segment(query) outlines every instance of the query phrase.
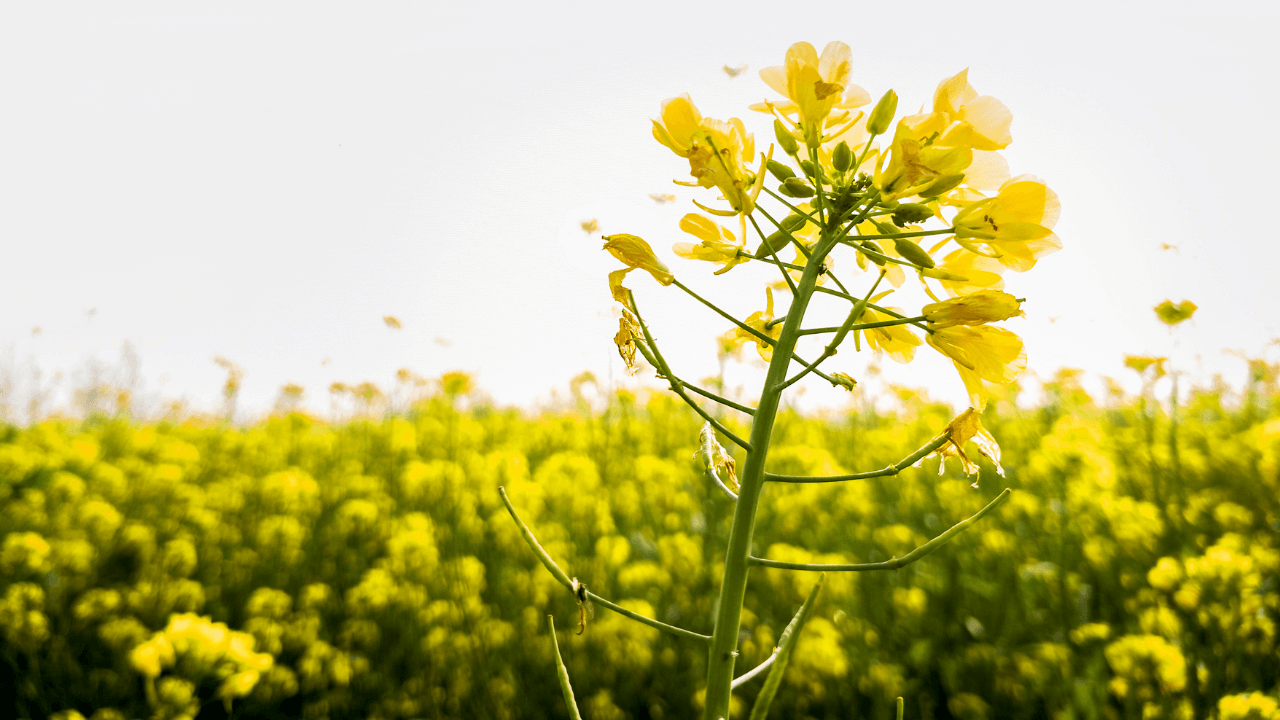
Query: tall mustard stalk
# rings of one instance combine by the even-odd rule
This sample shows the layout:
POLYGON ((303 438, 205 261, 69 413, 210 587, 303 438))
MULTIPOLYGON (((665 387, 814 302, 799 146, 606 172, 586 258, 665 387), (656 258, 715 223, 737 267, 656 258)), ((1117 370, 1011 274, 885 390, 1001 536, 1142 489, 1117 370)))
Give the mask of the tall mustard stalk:
POLYGON ((729 718, 732 692, 759 676, 767 675, 750 717, 764 719, 803 626, 817 601, 820 580, 763 665, 742 672, 736 666, 739 633, 750 568, 755 565, 800 571, 847 572, 897 569, 932 552, 1006 501, 1011 491, 1003 490, 983 509, 906 554, 881 562, 814 564, 781 562, 752 555, 754 526, 764 483, 825 483, 896 475, 931 455, 957 458, 964 472, 976 476, 980 467, 964 450, 970 442, 1000 470, 1000 447, 979 421, 987 400, 1019 375, 1027 363, 1020 337, 992 324, 1022 315, 1022 299, 1003 291, 1006 271, 1024 272, 1061 245, 1052 229, 1060 212, 1056 195, 1032 175, 1012 176, 998 151, 1011 143, 1009 111, 998 100, 975 92, 964 71, 939 83, 931 110, 895 120, 897 94, 888 90, 869 113, 854 110, 871 102, 868 93, 850 82, 852 50, 842 42, 829 43, 821 54, 804 41, 789 48, 784 66, 765 68, 760 77, 784 98, 751 106, 772 116, 776 145, 759 154, 744 121, 704 118, 687 95, 664 101, 653 137, 688 162, 693 181, 679 184, 716 190, 729 208, 715 209, 694 201, 703 212, 684 215, 679 227, 698 241, 674 244, 676 256, 717 264, 717 276, 749 262, 772 266, 782 277, 766 286, 766 308, 739 319, 678 278, 644 239, 628 234, 605 235, 604 248, 626 266, 609 275, 610 292, 622 309, 615 344, 633 374, 645 359, 661 379, 706 422, 698 442, 708 480, 735 505, 714 622, 709 635, 643 617, 589 591, 550 557, 502 490, 502 499, 536 556, 582 606, 593 603, 708 648, 704 719, 729 718), (888 467, 828 477, 778 475, 766 471, 776 416, 785 392, 810 375, 853 393, 858 382, 847 373, 822 369, 852 337, 853 345, 907 363, 925 343, 954 362, 971 405, 921 448, 888 467), (683 380, 664 358, 631 289, 623 285, 629 272, 643 270, 662 286, 674 287, 730 324, 721 350, 752 342, 769 367, 754 408, 683 380), (838 326, 804 327, 810 304, 818 299, 848 304, 846 319, 838 326), (930 301, 913 314, 885 305, 885 297, 900 290, 910 274, 930 301), (724 411, 704 409, 698 398, 750 417, 751 434, 741 438, 723 423, 724 411), (837 251, 866 275, 864 286, 854 291, 834 271, 837 251), (775 317, 775 291, 791 295, 785 314, 775 317), (745 452, 742 470, 720 437, 745 452), (746 247, 748 223, 761 243, 753 252, 746 247), (737 229, 720 225, 713 217, 736 218, 737 229), (886 146, 875 141, 895 128, 886 146), (784 262, 781 252, 794 248, 794 258, 784 262))

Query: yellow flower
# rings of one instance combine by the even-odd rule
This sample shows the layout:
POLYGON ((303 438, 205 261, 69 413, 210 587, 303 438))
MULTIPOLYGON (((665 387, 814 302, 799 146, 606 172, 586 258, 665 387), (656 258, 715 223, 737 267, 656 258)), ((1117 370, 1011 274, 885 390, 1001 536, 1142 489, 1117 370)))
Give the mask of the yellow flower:
POLYGON ((975 326, 1024 315, 1020 308, 1020 301, 1012 295, 998 290, 979 290, 953 299, 926 305, 921 312, 934 330, 959 325, 975 326))
POLYGON ((634 375, 640 369, 635 360, 637 349, 635 339, 640 335, 641 331, 637 322, 634 317, 629 311, 624 309, 623 315, 619 320, 619 330, 614 339, 616 345, 630 375, 634 375))
POLYGON ((163 634, 157 633, 152 639, 135 647, 129 654, 129 662, 136 670, 150 678, 159 677, 163 667, 174 665, 175 660, 175 652, 173 646, 163 634))
MULTIPOLYGON (((611 288, 620 287, 622 277, 632 269, 642 269, 648 272, 662 285, 670 285, 675 279, 666 266, 658 258, 647 242, 637 236, 624 234, 603 237, 606 241, 602 248, 630 267, 622 272, 615 281, 614 274, 609 275, 611 288)), ((617 291, 613 295, 617 300, 617 291)))
POLYGON ((745 255, 740 254, 745 242, 735 237, 734 233, 702 215, 691 213, 684 216, 680 222, 680 228, 686 232, 693 235, 703 241, 698 245, 687 243, 675 243, 672 250, 679 256, 689 259, 714 262, 723 266, 713 274, 720 275, 748 259, 745 255))
POLYGON ((981 409, 992 392, 983 383, 1007 384, 1013 382, 1026 367, 1026 356, 1022 340, 1015 334, 1007 330, 984 325, 978 327, 956 326, 939 329, 927 336, 928 343, 953 361, 969 393, 971 406, 981 409))
MULTIPOLYGON (((916 349, 921 343, 920 339, 903 324, 863 330, 868 346, 878 352, 882 352, 898 363, 908 363, 913 359, 916 349)), ((859 319, 860 324, 888 321, 895 318, 867 307, 859 319)), ((871 299, 874 302, 884 297, 887 293, 882 293, 871 299)), ((886 308, 895 312, 902 313, 898 308, 886 308)))
POLYGON ((999 254, 1000 263, 1016 271, 1023 272, 1033 267, 1038 259, 1061 248, 1061 242, 1052 231, 1060 212, 1058 197, 1041 181, 1027 174, 1013 178, 1004 184, 995 197, 974 203, 964 208, 956 215, 953 224, 956 229, 955 239, 972 251, 971 241, 976 240, 988 245, 999 254))
POLYGON ((935 144, 930 140, 945 129, 945 116, 934 113, 908 116, 899 120, 889 151, 887 164, 877 168, 874 179, 885 200, 902 198, 917 194, 939 178, 963 173, 973 160, 973 151, 966 147, 946 147, 935 144))
POLYGON ((1191 318, 1198 306, 1187 299, 1176 305, 1170 300, 1166 300, 1153 308, 1160 320, 1169 326, 1173 326, 1191 318))
POLYGON ((843 42, 833 41, 826 45, 820 58, 813 46, 807 42, 794 43, 788 50, 784 66, 769 67, 760 71, 761 78, 774 90, 787 97, 788 101, 772 104, 777 111, 785 115, 796 113, 807 144, 812 147, 820 145, 826 120, 834 108, 855 108, 869 103, 871 99, 865 89, 849 83, 852 55, 850 47, 843 42))
POLYGON ((714 214, 729 215, 752 212, 764 182, 767 156, 762 153, 757 170, 753 173, 747 165, 755 158, 754 139, 739 118, 731 118, 728 123, 703 117, 687 94, 663 102, 660 112, 661 122, 653 120, 653 135, 658 141, 689 161, 691 175, 697 182, 680 184, 719 189, 732 208, 732 212, 708 210, 714 214))
POLYGON ((229 676, 217 692, 217 697, 222 699, 227 712, 231 711, 232 699, 246 697, 256 685, 260 677, 260 673, 255 670, 249 670, 229 676))
POLYGON ((935 92, 933 111, 946 117, 948 126, 936 143, 950 147, 968 147, 978 150, 992 151, 1006 148, 1011 143, 1010 125, 1013 116, 1004 104, 990 96, 979 96, 967 80, 967 68, 958 74, 941 82, 935 92))
POLYGON ((1005 268, 998 260, 970 252, 964 249, 957 249, 946 256, 937 268, 964 280, 944 279, 939 281, 946 292, 954 297, 976 292, 983 288, 998 290, 1004 288, 1004 281, 1000 274, 1005 268))
POLYGON ((994 464, 998 473, 1003 477, 1005 474, 1000 464, 1001 451, 993 436, 981 426, 979 410, 971 407, 952 420, 947 429, 948 442, 932 453, 941 457, 939 474, 944 473, 946 458, 953 457, 958 458, 965 473, 971 476, 979 472, 980 466, 966 455, 963 448, 966 442, 972 440, 978 448, 980 453, 991 460, 994 464))
MULTIPOLYGON (((781 324, 776 324, 768 328, 768 324, 774 319, 774 302, 772 289, 766 286, 767 303, 766 310, 753 313, 745 319, 744 324, 754 329, 760 333, 775 340, 781 335, 781 324)), ((739 327, 731 331, 735 342, 752 341, 756 343, 758 352, 761 358, 768 362, 772 359, 773 346, 748 331, 739 327)))

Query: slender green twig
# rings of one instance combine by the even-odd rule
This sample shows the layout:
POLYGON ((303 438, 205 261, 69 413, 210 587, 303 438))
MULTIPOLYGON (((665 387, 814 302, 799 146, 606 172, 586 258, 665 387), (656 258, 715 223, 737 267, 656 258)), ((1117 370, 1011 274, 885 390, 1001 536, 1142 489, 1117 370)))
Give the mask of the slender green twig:
MULTIPOLYGON (((562 570, 542 547, 526 524, 520 518, 503 487, 499 487, 499 491, 501 499, 518 527, 524 539, 547 570, 562 584, 569 589, 573 589, 573 582, 566 573, 562 570)), ((586 594, 593 602, 638 622, 678 636, 705 642, 711 640, 709 636, 669 625, 626 609, 588 590, 586 594)))
POLYGON ((562 691, 566 705, 569 711, 571 720, 582 720, 570 682, 567 670, 561 656, 557 640, 553 615, 548 615, 547 617, 557 671, 557 675, 562 691))
POLYGON ((731 688, 735 690, 742 685, 758 676, 775 662, 779 654, 779 648, 775 647, 768 658, 752 669, 746 672, 732 681, 731 688))
MULTIPOLYGON (((798 266, 793 264, 783 263, 778 256, 778 249, 773 247, 772 243, 769 243, 767 237, 763 232, 755 218, 749 214, 748 218, 760 237, 764 247, 768 248, 770 252, 770 259, 778 268, 794 297, 797 288, 794 281, 784 267, 795 269, 803 270, 803 266, 798 266)), ((786 234, 790 241, 794 241, 794 237, 788 232, 786 234)), ((780 227, 779 227, 779 232, 787 232, 780 227)))
MULTIPOLYGON (((922 322, 928 320, 924 315, 911 318, 902 318, 891 320, 857 324, 851 326, 850 330, 855 332, 861 330, 865 330, 898 325, 922 322)), ((817 328, 803 329, 797 333, 802 336, 806 335, 830 333, 839 331, 841 327, 835 326, 817 328)))
POLYGON ((634 300, 634 294, 628 291, 628 297, 631 310, 634 314, 643 334, 643 340, 652 354, 642 351, 646 359, 654 365, 662 376, 667 379, 671 389, 680 397, 706 421, 740 447, 750 452, 750 445, 701 408, 684 390, 684 385, 670 370, 669 366, 661 354, 634 300))
POLYGON ((747 325, 702 297, 692 290, 677 280, 673 280, 673 284, 684 291, 692 297, 700 302, 734 324, 741 329, 749 333, 766 344, 772 345, 776 344, 776 340, 747 325))
POLYGON ((882 270, 876 280, 862 300, 852 308, 844 323, 837 331, 836 335, 813 362, 808 364, 798 373, 785 381, 779 389, 784 390, 801 379, 810 372, 814 371, 819 364, 836 353, 839 346, 847 335, 853 325, 865 310, 867 302, 887 273, 882 270))
MULTIPOLYGON (((769 709, 776 695, 798 642, 799 636, 814 607, 816 598, 825 580, 824 573, 814 585, 805 601, 781 634, 777 643, 776 660, 757 696, 748 720, 766 720, 769 709)), ((743 681, 746 676, 730 683, 731 688, 743 681)))
POLYGON ((956 228, 948 228, 939 230, 915 231, 892 234, 877 234, 859 235, 843 239, 839 242, 849 243, 854 242, 854 238, 861 240, 903 238, 918 237, 954 233, 956 228))
MULTIPOLYGON (((827 294, 843 298, 852 302, 858 302, 860 299, 851 295, 846 292, 840 292, 819 286, 814 288, 816 292, 827 294)), ((907 316, 877 305, 873 303, 868 303, 867 307, 891 317, 899 319, 910 320, 907 316)), ((922 330, 932 333, 933 331, 921 322, 912 322, 912 324, 922 330)))
POLYGON ((768 257, 763 257, 742 251, 740 251, 739 256, 748 258, 753 260, 757 260, 776 265, 781 268, 803 271, 804 266, 774 260, 768 257))
POLYGON ((779 475, 768 473, 764 475, 766 481, 789 483, 826 483, 865 479, 897 475, 907 468, 912 466, 921 459, 946 444, 950 439, 949 433, 945 432, 934 438, 928 443, 902 460, 879 470, 835 476, 803 476, 779 475))
POLYGON ((680 384, 687 389, 725 406, 743 413, 750 415, 754 415, 755 409, 740 404, 691 384, 683 380, 679 380, 680 384))
POLYGON ((1003 503, 1013 491, 1006 487, 997 497, 974 515, 958 523, 938 536, 901 557, 882 562, 853 564, 824 564, 794 563, 770 560, 752 556, 747 559, 750 564, 771 568, 810 571, 846 571, 851 572, 889 570, 896 570, 922 558, 944 545, 961 532, 1003 503))
MULTIPOLYGON (((793 234, 789 234, 791 241, 797 248, 800 253, 808 260, 811 256, 811 251, 799 240, 793 234)), ((824 275, 832 280, 841 291, 847 292, 847 289, 835 273, 830 270, 825 270, 824 275)), ((761 207, 756 207, 757 210, 779 229, 782 229, 780 222, 772 217, 761 207)), ((766 327, 770 327, 781 322, 783 318, 780 318, 767 324, 766 327)), ((801 213, 811 220, 813 219, 806 214, 801 213)))

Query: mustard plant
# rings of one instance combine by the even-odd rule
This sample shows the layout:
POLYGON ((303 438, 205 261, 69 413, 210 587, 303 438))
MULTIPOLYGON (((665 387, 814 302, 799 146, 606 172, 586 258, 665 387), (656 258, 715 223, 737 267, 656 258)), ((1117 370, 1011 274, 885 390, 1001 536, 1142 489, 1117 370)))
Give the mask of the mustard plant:
MULTIPOLYGON (((870 94, 851 82, 852 52, 847 44, 832 41, 820 54, 806 41, 790 46, 783 66, 764 68, 760 78, 782 97, 750 106, 772 117, 776 144, 760 153, 743 120, 704 118, 688 94, 665 101, 653 126, 654 139, 688 162, 692 179, 678 184, 717 191, 727 208, 692 201, 703 212, 684 215, 678 226, 697 241, 674 244, 677 257, 717 264, 716 276, 751 262, 770 264, 781 277, 765 286, 766 308, 740 319, 677 278, 643 238, 627 234, 604 235, 604 249, 626 266, 608 275, 611 297, 622 306, 619 330, 613 341, 633 374, 642 358, 706 422, 698 442, 706 476, 734 506, 713 627, 705 634, 637 614, 594 593, 551 559, 500 488, 504 503, 542 564, 570 591, 579 607, 579 634, 586 629, 589 608, 595 604, 708 648, 705 720, 729 718, 732 692, 764 674, 750 718, 764 719, 822 583, 822 574, 767 660, 741 674, 735 666, 744 599, 751 567, 767 567, 820 573, 895 570, 930 554, 1008 499, 1008 488, 980 510, 909 553, 880 562, 821 564, 781 562, 752 554, 752 535, 764 483, 824 483, 893 476, 933 455, 957 458, 966 473, 976 475, 980 467, 964 450, 969 441, 1000 470, 1000 448, 979 420, 987 400, 1017 378, 1027 364, 1022 339, 993 323, 1022 315, 1023 300, 1003 291, 1005 271, 1026 272, 1061 245, 1053 231, 1059 212, 1058 198, 1043 182, 1029 175, 1012 176, 1000 151, 1011 143, 1011 113, 998 99, 976 93, 964 71, 939 83, 931 109, 897 119, 897 94, 890 89, 872 107, 870 94), (855 350, 867 349, 905 364, 925 344, 954 362, 971 405, 923 447, 885 468, 838 476, 814 477, 775 474, 765 470, 775 421, 785 391, 811 375, 852 393, 857 381, 845 372, 825 367, 851 339, 855 350), (625 277, 638 268, 663 286, 678 289, 732 326, 721 342, 730 348, 751 342, 769 367, 755 406, 745 405, 683 380, 666 361, 625 277), (884 300, 913 278, 931 301, 912 314, 884 300), (842 303, 848 310, 839 326, 805 326, 813 301, 842 303), (750 418, 750 435, 741 438, 700 403, 699 398, 750 418), (863 277, 860 286, 841 279, 845 265, 863 277), (746 454, 740 469, 721 437, 746 454), (748 225, 760 242, 753 252, 747 248, 748 225), (786 308, 775 310, 776 295, 790 296, 786 308)), ((571 715, 578 717, 564 664, 556 662, 571 715)))

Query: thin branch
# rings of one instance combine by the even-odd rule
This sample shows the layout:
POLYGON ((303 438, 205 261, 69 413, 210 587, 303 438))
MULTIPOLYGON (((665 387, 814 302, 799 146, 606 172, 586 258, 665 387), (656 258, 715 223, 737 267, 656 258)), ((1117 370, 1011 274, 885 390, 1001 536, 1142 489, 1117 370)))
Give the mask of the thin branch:
MULTIPOLYGON (((542 563, 553 576, 567 588, 572 590, 573 582, 542 547, 526 524, 519 517, 504 488, 500 487, 499 492, 504 505, 518 526, 523 537, 542 563)), ((711 637, 663 623, 628 610, 586 589, 586 594, 593 602, 633 620, 681 637, 709 642, 711 637)))
POLYGON ((657 368, 663 378, 668 380, 671 390, 680 397, 706 421, 740 447, 748 451, 752 450, 750 444, 728 429, 699 406, 684 390, 684 384, 670 370, 669 366, 659 351, 635 302, 633 293, 629 292, 630 309, 634 314, 642 331, 644 343, 652 353, 642 351, 646 359, 657 368))
POLYGON ((950 439, 949 433, 945 432, 897 463, 888 466, 880 470, 836 476, 821 476, 817 477, 807 476, 776 475, 767 472, 764 476, 766 481, 789 483, 826 483, 866 479, 896 475, 906 468, 912 466, 921 459, 946 444, 950 439))
POLYGON ((732 681, 731 686, 731 690, 735 690, 740 686, 748 682, 756 677, 773 664, 779 655, 779 648, 775 647, 768 658, 758 665, 732 681))
POLYGON ((842 326, 838 328, 835 336, 814 361, 806 365, 802 370, 779 386, 779 391, 784 390, 801 379, 810 372, 815 371, 816 367, 828 358, 836 354, 838 347, 849 333, 852 326, 865 310, 870 297, 887 274, 882 270, 874 283, 861 301, 853 307, 842 326))
MULTIPOLYGON (((905 238, 917 237, 955 233, 957 229, 953 228, 921 231, 914 231, 892 234, 875 234, 861 235, 853 236, 860 240, 905 238)), ((853 237, 845 239, 841 242, 853 242, 853 237)))
MULTIPOLYGON (((861 330, 873 329, 898 325, 923 322, 928 319, 924 316, 919 316, 911 318, 902 318, 891 320, 859 324, 854 325, 849 329, 854 332, 861 330)), ((834 326, 826 327, 804 329, 798 331, 798 335, 806 335, 832 333, 840 330, 840 327, 834 326)))
POLYGON ((721 316, 768 345, 772 345, 776 344, 776 340, 747 325, 700 296, 677 280, 673 280, 673 284, 721 316))
POLYGON ((755 409, 737 403, 698 387, 683 380, 679 380, 680 384, 687 389, 725 406, 743 413, 750 415, 755 415, 755 409))
MULTIPOLYGON (((833 290, 819 286, 815 286, 815 291, 843 298, 855 303, 860 301, 860 298, 855 297, 847 293, 833 290)), ((867 307, 894 318, 901 319, 908 319, 907 317, 899 313, 877 305, 873 303, 868 303, 867 307)), ((920 322, 911 322, 917 327, 931 333, 934 332, 920 322)))
POLYGON ((808 571, 856 571, 896 570, 922 558, 944 545, 961 532, 1003 503, 1013 491, 1006 487, 999 495, 977 513, 953 526, 945 532, 901 557, 878 563, 846 564, 817 564, 784 562, 759 558, 752 556, 747 559, 750 564, 781 569, 808 571))
MULTIPOLYGON (((770 243, 757 222, 753 216, 748 215, 752 225, 756 230, 762 241, 764 247, 768 248, 770 252, 770 260, 778 267, 783 277, 794 296, 797 291, 796 285, 794 281, 791 277, 783 268, 788 267, 795 269, 803 269, 798 266, 782 262, 778 256, 778 250, 770 243)), ((790 242, 795 240, 793 236, 779 226, 778 231, 786 233, 790 242)))
POLYGON ((558 679, 566 705, 569 710, 571 720, 582 720, 570 682, 566 667, 562 659, 555 634, 554 617, 548 614, 547 618, 553 647, 558 679))
MULTIPOLYGON (((811 257, 809 249, 792 234, 790 234, 791 242, 796 245, 799 252, 807 259, 811 257)), ((841 291, 847 292, 847 288, 831 270, 826 270, 824 275, 829 278, 839 287, 841 291)), ((776 220, 770 215, 763 208, 758 206, 756 209, 778 228, 781 229, 780 222, 776 220)), ((767 324, 766 327, 771 327, 786 318, 782 318, 767 324)), ((806 213, 805 217, 810 217, 806 213)))

